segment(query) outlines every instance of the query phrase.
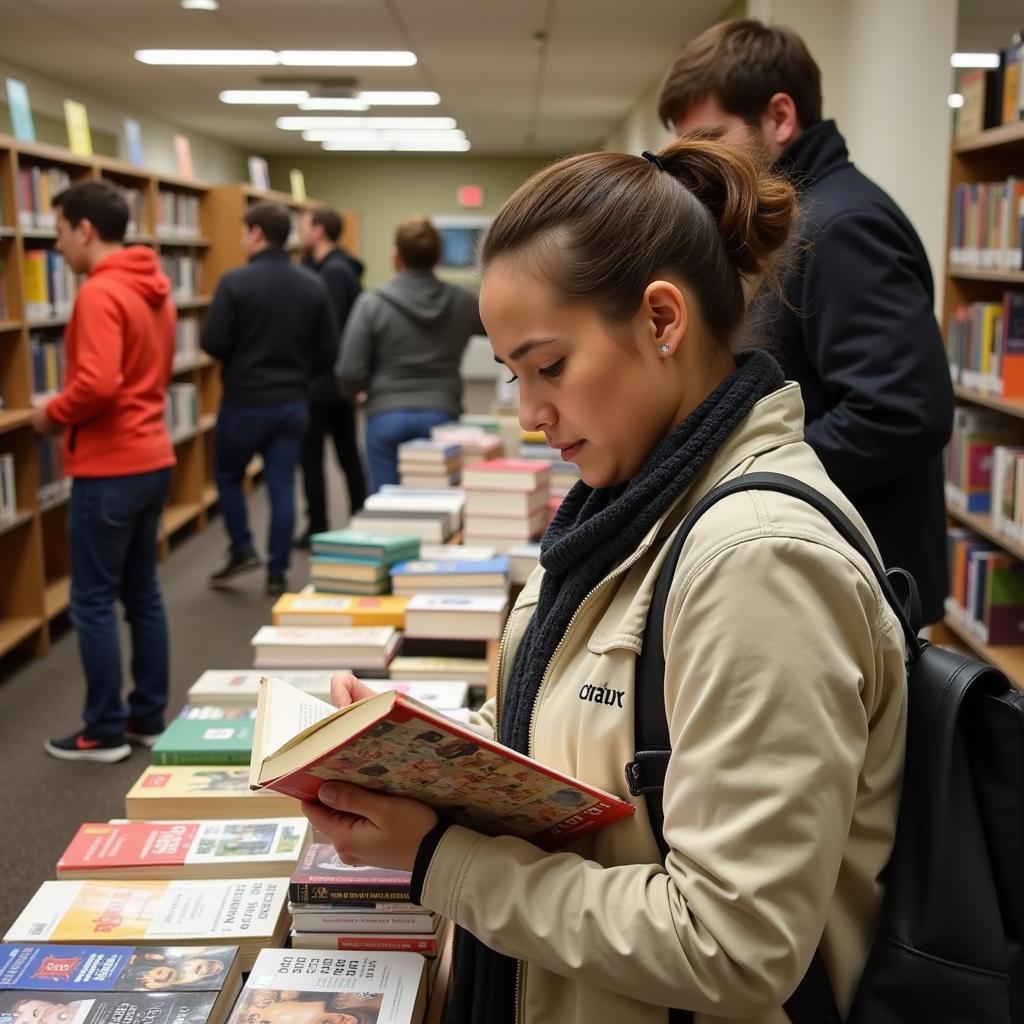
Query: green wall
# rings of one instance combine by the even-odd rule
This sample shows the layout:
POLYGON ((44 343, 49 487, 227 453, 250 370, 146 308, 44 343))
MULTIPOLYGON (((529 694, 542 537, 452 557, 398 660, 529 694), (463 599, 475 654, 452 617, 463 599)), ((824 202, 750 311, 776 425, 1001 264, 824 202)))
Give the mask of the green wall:
MULTIPOLYGON (((304 172, 307 194, 341 209, 357 210, 361 218, 361 255, 367 267, 364 283, 372 288, 392 277, 391 253, 394 227, 405 216, 418 213, 427 215, 470 214, 493 216, 508 197, 529 175, 552 160, 552 156, 519 157, 405 154, 369 155, 343 153, 277 158, 270 161, 272 187, 289 192, 289 169, 298 168, 304 172), (456 188, 464 183, 484 186, 485 207, 477 210, 462 209, 456 205, 456 188)), ((470 286, 476 285, 473 272, 444 272, 445 278, 470 286)))

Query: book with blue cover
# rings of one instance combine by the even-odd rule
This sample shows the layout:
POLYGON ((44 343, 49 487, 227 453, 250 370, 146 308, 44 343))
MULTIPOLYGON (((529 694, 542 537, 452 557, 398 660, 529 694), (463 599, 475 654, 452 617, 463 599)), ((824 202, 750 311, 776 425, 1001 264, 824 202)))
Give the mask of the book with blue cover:
POLYGON ((408 575, 421 576, 504 576, 508 573, 509 562, 507 556, 497 556, 486 560, 410 560, 395 564, 391 570, 392 576, 408 575))

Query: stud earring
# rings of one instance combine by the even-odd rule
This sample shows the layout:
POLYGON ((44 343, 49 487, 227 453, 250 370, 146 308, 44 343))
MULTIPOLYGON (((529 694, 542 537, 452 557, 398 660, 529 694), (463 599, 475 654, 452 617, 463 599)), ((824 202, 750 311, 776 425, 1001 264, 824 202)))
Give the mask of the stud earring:
POLYGON ((670 351, 670 347, 668 343, 662 343, 659 349, 662 355, 668 355, 670 351))

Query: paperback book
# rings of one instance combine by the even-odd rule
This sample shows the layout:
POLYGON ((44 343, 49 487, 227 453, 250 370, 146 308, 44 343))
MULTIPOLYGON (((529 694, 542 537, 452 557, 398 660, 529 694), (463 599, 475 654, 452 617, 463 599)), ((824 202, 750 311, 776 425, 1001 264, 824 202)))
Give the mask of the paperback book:
POLYGON ((190 819, 275 818, 289 817, 300 813, 296 800, 270 790, 254 791, 249 787, 249 767, 179 766, 148 766, 126 796, 125 811, 127 819, 153 821, 190 819))
POLYGON ((290 879, 289 896, 292 903, 308 905, 375 905, 383 902, 409 904, 411 873, 403 871, 363 866, 353 866, 343 863, 330 843, 318 842, 309 845, 290 879))
POLYGON ((250 760, 255 723, 250 719, 240 719, 211 721, 199 719, 174 719, 152 749, 152 762, 156 765, 246 765, 250 760))
POLYGON ((252 638, 255 666, 259 668, 300 665, 307 667, 385 670, 398 650, 401 634, 392 627, 287 627, 263 626, 252 638))

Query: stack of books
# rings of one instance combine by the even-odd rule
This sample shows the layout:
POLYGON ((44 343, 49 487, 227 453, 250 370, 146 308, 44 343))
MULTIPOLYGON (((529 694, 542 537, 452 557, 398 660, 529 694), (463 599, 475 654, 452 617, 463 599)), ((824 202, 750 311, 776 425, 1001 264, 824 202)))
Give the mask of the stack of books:
POLYGON ((511 548, 508 553, 510 582, 517 585, 525 585, 529 576, 538 565, 540 557, 540 543, 529 543, 511 548))
POLYGON ((463 487, 466 497, 466 518, 464 536, 465 542, 492 545, 503 551, 528 541, 538 539, 548 524, 550 464, 544 460, 499 459, 467 465, 463 473, 463 487))
POLYGON ((254 649, 254 666, 258 668, 303 667, 351 670, 357 674, 386 675, 388 666, 398 650, 402 634, 393 627, 291 627, 263 626, 253 637, 251 642, 254 649))
POLYGON ((969 530, 962 528, 951 528, 946 532, 950 573, 950 595, 946 600, 946 613, 965 630, 989 646, 1024 644, 1024 564, 969 530))
POLYGON ((372 530, 348 529, 315 534, 311 538, 310 572, 313 585, 317 591, 368 595, 387 594, 390 587, 389 567, 397 562, 419 557, 420 537, 413 530, 383 531, 375 523, 372 530))
POLYGON ((949 505, 961 512, 987 514, 993 510, 992 496, 994 451, 997 447, 1015 447, 1023 441, 1020 425, 990 411, 960 406, 955 409, 952 437, 945 454, 946 470, 946 500, 949 505))
POLYGON ((485 687, 489 679, 489 666, 486 658, 479 658, 452 656, 422 656, 400 655, 391 662, 389 673, 389 684, 398 690, 403 683, 412 681, 437 682, 448 680, 463 680, 471 689, 485 687))
POLYGON ((454 545, 450 547, 453 557, 435 560, 415 560, 398 563, 391 568, 392 588, 396 595, 441 594, 457 593, 465 595, 506 595, 508 590, 509 559, 503 555, 484 560, 463 559, 458 556, 459 548, 454 545))
MULTIPOLYGON (((461 529, 464 500, 461 491, 450 489, 428 490, 410 489, 397 485, 386 485, 367 498, 361 511, 351 518, 351 526, 355 529, 393 536, 413 536, 426 543, 446 543, 461 529)), ((418 557, 413 553, 395 561, 418 557)))
POLYGON ((276 626, 391 626, 397 629, 404 628, 405 610, 409 598, 402 596, 345 596, 316 592, 310 587, 297 594, 288 593, 281 596, 272 608, 272 623, 276 626))
POLYGON ((503 444, 500 436, 478 425, 458 423, 438 425, 431 430, 432 440, 445 444, 452 444, 460 446, 463 464, 472 460, 484 460, 501 457, 503 450, 503 444))
POLYGON ((1005 398, 1024 397, 1024 291, 1006 291, 1001 302, 977 302, 956 307, 948 323, 946 348, 952 379, 966 387, 1005 398))
POLYGON ((398 445, 398 468, 401 484, 404 488, 433 490, 458 485, 461 467, 461 447, 457 444, 449 444, 429 439, 416 439, 398 445))
POLYGON ((293 947, 338 950, 413 952, 432 959, 439 956, 441 937, 441 916, 410 903, 410 876, 408 872, 372 867, 352 867, 342 862, 329 843, 315 843, 310 845, 292 876, 289 889, 293 947))

